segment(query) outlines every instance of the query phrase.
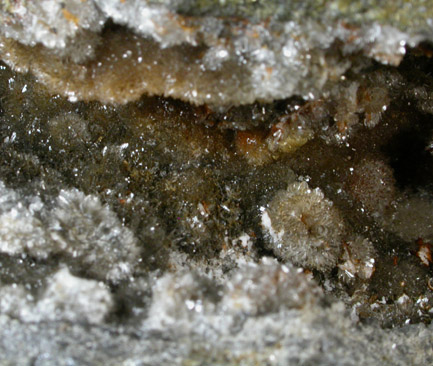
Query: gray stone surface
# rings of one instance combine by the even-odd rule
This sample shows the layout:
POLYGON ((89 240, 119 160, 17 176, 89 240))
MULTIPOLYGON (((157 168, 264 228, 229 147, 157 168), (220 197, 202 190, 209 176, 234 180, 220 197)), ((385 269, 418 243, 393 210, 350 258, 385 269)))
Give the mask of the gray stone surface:
POLYGON ((433 205, 433 80, 432 71, 433 5, 431 1, 334 0, 330 1, 236 0, 104 0, 42 1, 1 1, 0 14, 0 365, 135 365, 139 366, 258 365, 433 365, 433 279, 432 275, 433 205))

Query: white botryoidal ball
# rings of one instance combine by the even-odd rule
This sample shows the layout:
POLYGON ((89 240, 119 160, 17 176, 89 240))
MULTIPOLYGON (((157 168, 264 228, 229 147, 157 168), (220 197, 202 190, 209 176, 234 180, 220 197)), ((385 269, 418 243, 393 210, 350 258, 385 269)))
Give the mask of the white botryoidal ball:
POLYGON ((15 256, 29 256, 39 259, 46 259, 55 255, 62 257, 75 270, 84 270, 93 277, 114 282, 118 282, 132 276, 135 269, 141 260, 141 252, 136 238, 131 230, 123 225, 115 213, 108 206, 103 204, 97 196, 85 194, 77 189, 61 190, 51 209, 37 196, 27 195, 20 191, 9 188, 0 180, 0 253, 15 256))
POLYGON ((108 287, 102 283, 97 281, 77 277, 72 275, 67 267, 62 267, 50 278, 44 291, 38 295, 34 294, 23 285, 12 285, 0 286, 0 312, 26 323, 34 323, 54 321, 61 321, 96 324, 103 323, 107 316, 113 308, 114 302, 108 287))
POLYGON ((52 251, 66 257, 73 258, 76 265, 84 269, 94 277, 116 282, 123 280, 132 276, 135 266, 139 263, 140 253, 137 240, 131 230, 124 226, 113 211, 107 206, 102 204, 97 196, 87 195, 73 188, 72 190, 62 190, 57 198, 57 204, 50 214, 49 221, 50 238, 54 242, 52 251))
POLYGON ((278 192, 266 209, 262 207, 261 223, 264 231, 267 247, 273 251, 276 256, 285 261, 290 261, 298 265, 308 268, 326 272, 333 268, 336 264, 341 250, 342 236, 344 228, 343 220, 331 201, 325 198, 323 192, 318 188, 311 190, 306 182, 296 182, 289 185, 287 190, 278 192))
POLYGON ((81 322, 98 324, 102 323, 113 307, 113 300, 108 287, 101 282, 77 277, 72 275, 67 267, 63 267, 52 278, 41 298, 37 303, 34 310, 41 321, 56 321, 61 320, 73 322, 81 322))
POLYGON ((295 267, 289 263, 283 265, 279 263, 274 259, 267 257, 263 257, 259 263, 252 262, 242 265, 225 284, 225 292, 220 305, 226 314, 242 314, 250 316, 261 316, 267 314, 279 312, 283 309, 300 309, 306 307, 315 305, 322 297, 323 293, 313 280, 303 273, 303 270, 295 267))

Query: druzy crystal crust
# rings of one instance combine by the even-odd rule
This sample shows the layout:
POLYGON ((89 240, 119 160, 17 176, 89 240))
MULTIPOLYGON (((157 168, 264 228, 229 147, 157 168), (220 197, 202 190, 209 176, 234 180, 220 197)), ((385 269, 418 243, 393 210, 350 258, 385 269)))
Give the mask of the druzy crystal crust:
POLYGON ((2 1, 0 8, 0 363, 7 365, 346 365, 433 365, 433 267, 432 263, 433 227, 433 4, 429 1, 383 1, 139 0, 2 1))

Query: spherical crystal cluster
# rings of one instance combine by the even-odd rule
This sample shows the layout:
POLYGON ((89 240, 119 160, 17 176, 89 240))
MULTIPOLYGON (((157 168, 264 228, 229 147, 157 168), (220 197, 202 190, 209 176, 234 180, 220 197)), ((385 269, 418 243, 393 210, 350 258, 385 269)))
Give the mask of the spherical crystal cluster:
POLYGON ((344 229, 342 218, 332 202, 327 199, 319 188, 311 189, 306 182, 296 182, 289 185, 287 190, 278 192, 267 208, 262 210, 261 222, 267 241, 267 245, 281 260, 290 261, 301 266, 326 272, 335 266, 342 246, 342 236, 344 229))

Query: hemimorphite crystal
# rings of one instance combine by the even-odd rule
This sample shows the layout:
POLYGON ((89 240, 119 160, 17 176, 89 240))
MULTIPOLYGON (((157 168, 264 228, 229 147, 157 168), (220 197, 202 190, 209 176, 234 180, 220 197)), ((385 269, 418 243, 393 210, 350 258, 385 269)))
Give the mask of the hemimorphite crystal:
POLYGON ((183 365, 289 365, 293 364, 336 365, 432 365, 432 208, 432 46, 431 12, 427 2, 335 1, 230 0, 46 1, 3 1, 0 6, 0 56, 7 65, 0 64, 0 363, 28 365, 116 364, 183 365))

